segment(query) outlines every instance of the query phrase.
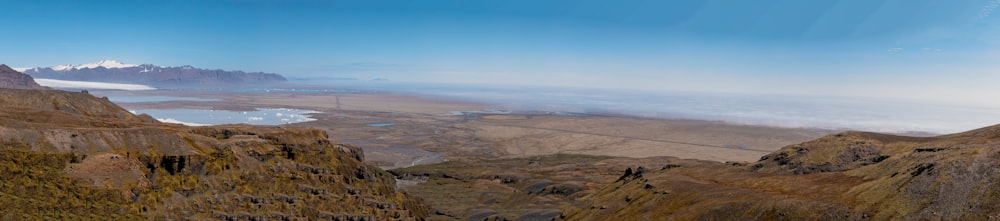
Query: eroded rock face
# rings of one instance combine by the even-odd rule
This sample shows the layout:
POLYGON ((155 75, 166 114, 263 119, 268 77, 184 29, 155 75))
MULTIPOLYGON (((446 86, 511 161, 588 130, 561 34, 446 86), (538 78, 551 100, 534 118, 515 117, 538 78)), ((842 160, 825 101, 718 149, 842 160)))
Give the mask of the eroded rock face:
MULTIPOLYGON (((760 161, 752 165, 752 169, 762 172, 775 173, 808 174, 813 173, 846 171, 881 162, 887 159, 892 155, 883 152, 885 142, 895 138, 890 135, 882 135, 878 137, 869 137, 870 133, 856 132, 844 132, 804 143, 788 146, 762 157, 760 161)), ((895 137, 901 139, 910 139, 903 137, 895 137)))
POLYGON ((305 128, 261 127, 243 125, 196 127, 160 123, 146 116, 136 116, 106 100, 84 93, 49 90, 28 90, 0 89, 0 157, 11 158, 0 165, 0 185, 9 186, 46 187, 47 194, 27 195, 0 189, 0 196, 15 195, 20 198, 0 197, 0 205, 19 204, 16 218, 53 219, 102 216, 111 219, 134 219, 138 217, 157 220, 170 219, 272 219, 285 220, 308 219, 420 220, 428 217, 428 208, 412 197, 395 191, 395 181, 392 176, 379 168, 362 163, 363 154, 355 147, 330 143, 325 131, 305 128), (77 209, 77 205, 59 203, 64 202, 93 202, 115 208, 111 214, 77 209), (23 162, 35 162, 30 159, 43 159, 45 163, 35 170, 32 164, 25 169, 23 162), (14 176, 19 174, 26 179, 7 179, 14 176), (74 200, 60 200, 49 194, 74 200))
POLYGON ((49 89, 36 83, 32 77, 26 74, 21 73, 11 68, 4 64, 0 64, 0 88, 19 89, 49 89))

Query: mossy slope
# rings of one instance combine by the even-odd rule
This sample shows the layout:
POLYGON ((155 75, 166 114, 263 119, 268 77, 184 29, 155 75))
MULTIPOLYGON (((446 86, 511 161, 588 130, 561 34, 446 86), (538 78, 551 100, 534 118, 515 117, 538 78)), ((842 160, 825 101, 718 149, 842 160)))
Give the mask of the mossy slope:
POLYGON ((414 198, 395 191, 394 177, 380 169, 362 163, 363 155, 359 149, 330 143, 324 131, 304 128, 260 127, 240 125, 205 127, 191 127, 160 123, 147 116, 136 116, 104 99, 81 93, 47 90, 0 89, 0 170, 4 190, 0 190, 0 205, 11 205, 0 212, 1 217, 16 220, 35 218, 44 219, 98 219, 117 220, 140 219, 189 219, 280 220, 301 219, 356 220, 421 220, 428 216, 428 209, 414 198))

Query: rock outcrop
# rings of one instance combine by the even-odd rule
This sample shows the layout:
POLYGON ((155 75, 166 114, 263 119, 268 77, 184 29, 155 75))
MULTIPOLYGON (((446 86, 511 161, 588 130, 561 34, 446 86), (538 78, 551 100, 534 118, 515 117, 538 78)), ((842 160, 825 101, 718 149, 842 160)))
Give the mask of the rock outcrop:
POLYGON ((0 188, 0 218, 6 220, 63 219, 158 220, 186 219, 287 220, 339 219, 344 220, 421 220, 430 215, 427 207, 413 197, 396 191, 393 176, 376 167, 362 163, 363 156, 358 148, 330 143, 325 131, 305 128, 234 126, 191 127, 161 123, 147 116, 137 116, 104 99, 80 91, 0 89, 0 188))
POLYGON ((0 64, 0 88, 19 89, 49 89, 36 83, 31 76, 19 72, 11 68, 4 64, 0 64))
POLYGON ((999 219, 1000 199, 996 197, 1000 190, 1000 151, 1000 125, 962 133, 935 137, 911 137, 862 132, 846 132, 830 135, 813 141, 787 146, 750 164, 695 161, 666 166, 658 170, 646 170, 641 178, 621 179, 581 199, 583 206, 570 208, 565 213, 565 220, 592 220, 615 219, 634 220, 709 219, 790 220, 988 220, 999 219))

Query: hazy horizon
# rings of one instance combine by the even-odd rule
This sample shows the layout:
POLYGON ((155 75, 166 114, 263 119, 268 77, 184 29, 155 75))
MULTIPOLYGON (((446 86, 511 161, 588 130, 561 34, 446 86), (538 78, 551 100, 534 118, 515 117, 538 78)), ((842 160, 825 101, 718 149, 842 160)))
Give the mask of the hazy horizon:
POLYGON ((834 130, 860 130, 876 132, 908 134, 928 133, 933 134, 945 134, 963 132, 1000 123, 1000 108, 969 105, 939 105, 918 100, 902 99, 871 98, 844 96, 781 95, 744 93, 630 90, 568 87, 552 87, 495 85, 429 84, 355 80, 331 80, 323 81, 311 80, 307 81, 292 81, 293 83, 331 86, 362 91, 381 92, 467 102, 485 103, 502 110, 521 112, 558 112, 601 115, 628 116, 650 118, 718 121, 737 124, 771 126, 791 128, 816 128, 834 130))

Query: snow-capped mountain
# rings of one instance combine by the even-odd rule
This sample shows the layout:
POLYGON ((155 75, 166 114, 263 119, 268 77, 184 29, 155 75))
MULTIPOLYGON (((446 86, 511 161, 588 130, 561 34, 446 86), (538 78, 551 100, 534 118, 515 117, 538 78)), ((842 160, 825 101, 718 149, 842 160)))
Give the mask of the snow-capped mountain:
MULTIPOLYGON (((109 69, 114 68, 121 68, 136 67, 141 65, 130 64, 126 64, 115 60, 102 60, 97 62, 93 63, 74 65, 59 65, 53 66, 48 68, 54 71, 64 71, 84 69, 91 69, 101 67, 109 69)), ((39 67, 40 68, 12 68, 20 72, 34 71, 36 72, 43 68, 39 67)))
POLYGON ((200 69, 187 65, 176 67, 166 67, 149 64, 136 65, 123 63, 115 60, 102 60, 94 63, 74 65, 59 65, 51 67, 25 68, 19 68, 18 71, 31 75, 36 78, 78 81, 89 81, 167 86, 197 85, 210 84, 223 84, 227 85, 249 83, 282 82, 286 80, 283 76, 273 73, 251 72, 200 69))
POLYGON ((122 68, 135 67, 140 65, 130 64, 125 64, 115 60, 102 60, 95 63, 84 64, 76 65, 60 65, 51 68, 57 71, 62 71, 76 69, 95 68, 100 67, 109 68, 122 68))

